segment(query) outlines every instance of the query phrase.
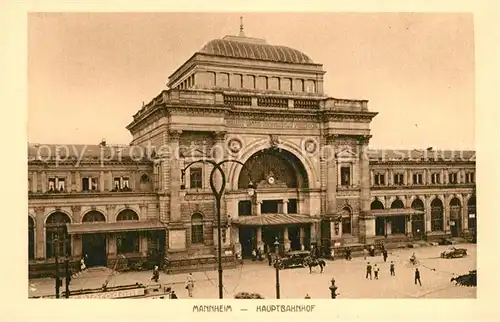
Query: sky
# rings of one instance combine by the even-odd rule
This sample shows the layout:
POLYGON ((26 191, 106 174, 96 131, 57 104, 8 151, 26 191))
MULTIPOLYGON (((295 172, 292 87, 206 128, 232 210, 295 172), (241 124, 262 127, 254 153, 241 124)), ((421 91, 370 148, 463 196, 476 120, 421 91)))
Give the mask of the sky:
POLYGON ((312 14, 242 13, 31 13, 28 17, 28 142, 49 144, 98 144, 103 137, 112 144, 129 144, 132 138, 126 127, 139 109, 166 88, 168 77, 208 41, 239 33, 240 16, 244 16, 244 28, 246 36, 266 39, 269 44, 288 46, 302 51, 317 63, 321 63, 326 71, 324 89, 328 96, 347 99, 367 99, 370 111, 378 112, 371 125, 372 136, 370 146, 374 148, 401 148, 474 149, 474 32, 472 14, 392 13, 366 13, 348 14, 336 13, 312 14))

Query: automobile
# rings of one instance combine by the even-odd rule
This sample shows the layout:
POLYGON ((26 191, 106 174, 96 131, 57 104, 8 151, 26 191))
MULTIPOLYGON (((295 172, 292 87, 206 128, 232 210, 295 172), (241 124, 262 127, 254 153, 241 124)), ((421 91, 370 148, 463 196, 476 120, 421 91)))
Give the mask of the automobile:
POLYGON ((307 256, 311 256, 309 251, 288 251, 280 260, 280 269, 296 267, 304 267, 304 260, 307 256))
POLYGON ((467 249, 461 248, 450 247, 450 248, 442 252, 440 256, 442 258, 459 258, 463 257, 467 255, 467 249))

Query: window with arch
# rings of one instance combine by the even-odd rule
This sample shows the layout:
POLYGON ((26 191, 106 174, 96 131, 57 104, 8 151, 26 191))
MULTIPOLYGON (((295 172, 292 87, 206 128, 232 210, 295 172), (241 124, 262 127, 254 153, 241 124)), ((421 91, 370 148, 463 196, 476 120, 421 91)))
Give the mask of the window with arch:
POLYGON ((431 206, 431 231, 443 231, 444 224, 443 211, 443 204, 441 200, 437 198, 436 198, 432 201, 431 206))
POLYGON ((352 227, 351 229, 352 224, 351 217, 352 217, 352 213, 350 208, 348 207, 344 207, 342 211, 342 234, 351 234, 352 232, 352 227))
POLYGON ((191 243, 194 244, 201 244, 204 242, 203 227, 203 217, 200 213, 196 213, 191 216, 191 243))
POLYGON ((34 260, 35 258, 35 226, 33 218, 30 216, 28 216, 28 248, 29 260, 34 260))
POLYGON ((71 255, 71 238, 67 232, 66 225, 70 223, 71 221, 70 217, 66 214, 61 212, 56 212, 48 216, 45 223, 46 239, 46 258, 54 258, 57 252, 58 257, 59 256, 71 255))
POLYGON ((82 219, 82 222, 106 222, 105 217, 101 212, 94 210, 92 210, 84 215, 82 219))
POLYGON ((148 175, 144 174, 143 174, 140 179, 140 183, 142 184, 146 184, 149 183, 149 179, 148 175))
MULTIPOLYGON (((117 254, 138 253, 139 251, 139 231, 130 231, 128 232, 124 232, 117 234, 117 254)), ((115 221, 136 221, 140 219, 136 212, 130 209, 125 209, 120 212, 117 217, 115 221)))

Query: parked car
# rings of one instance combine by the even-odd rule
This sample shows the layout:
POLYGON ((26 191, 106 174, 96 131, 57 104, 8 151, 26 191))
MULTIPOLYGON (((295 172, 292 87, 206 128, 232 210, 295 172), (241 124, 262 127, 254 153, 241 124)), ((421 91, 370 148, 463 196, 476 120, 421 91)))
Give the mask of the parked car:
POLYGON ((309 251, 291 251, 289 252, 288 252, 281 258, 280 263, 280 269, 295 267, 304 267, 304 260, 307 256, 311 256, 309 251))
POLYGON ((463 257, 467 255, 467 249, 461 248, 450 247, 450 248, 442 252, 440 256, 442 258, 459 258, 463 257))

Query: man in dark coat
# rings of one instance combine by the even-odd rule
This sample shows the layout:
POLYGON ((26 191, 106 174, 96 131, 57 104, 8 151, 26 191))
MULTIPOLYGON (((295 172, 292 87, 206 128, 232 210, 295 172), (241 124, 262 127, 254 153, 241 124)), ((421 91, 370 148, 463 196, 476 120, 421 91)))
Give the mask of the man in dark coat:
POLYGON ((422 284, 420 278, 420 271, 418 269, 417 267, 415 270, 415 284, 416 286, 418 280, 419 285, 422 286, 422 284))
POLYGON ((368 276, 371 280, 372 278, 372 267, 370 263, 371 262, 368 262, 366 268, 366 277, 364 278, 368 279, 368 276))
POLYGON ((331 294, 331 299, 336 299, 336 296, 340 294, 336 293, 337 289, 338 289, 336 285, 335 284, 335 279, 332 278, 330 287, 329 287, 331 294))
POLYGON ((382 251, 383 259, 384 257, 384 262, 386 262, 388 255, 388 253, 386 249, 384 248, 382 251))

